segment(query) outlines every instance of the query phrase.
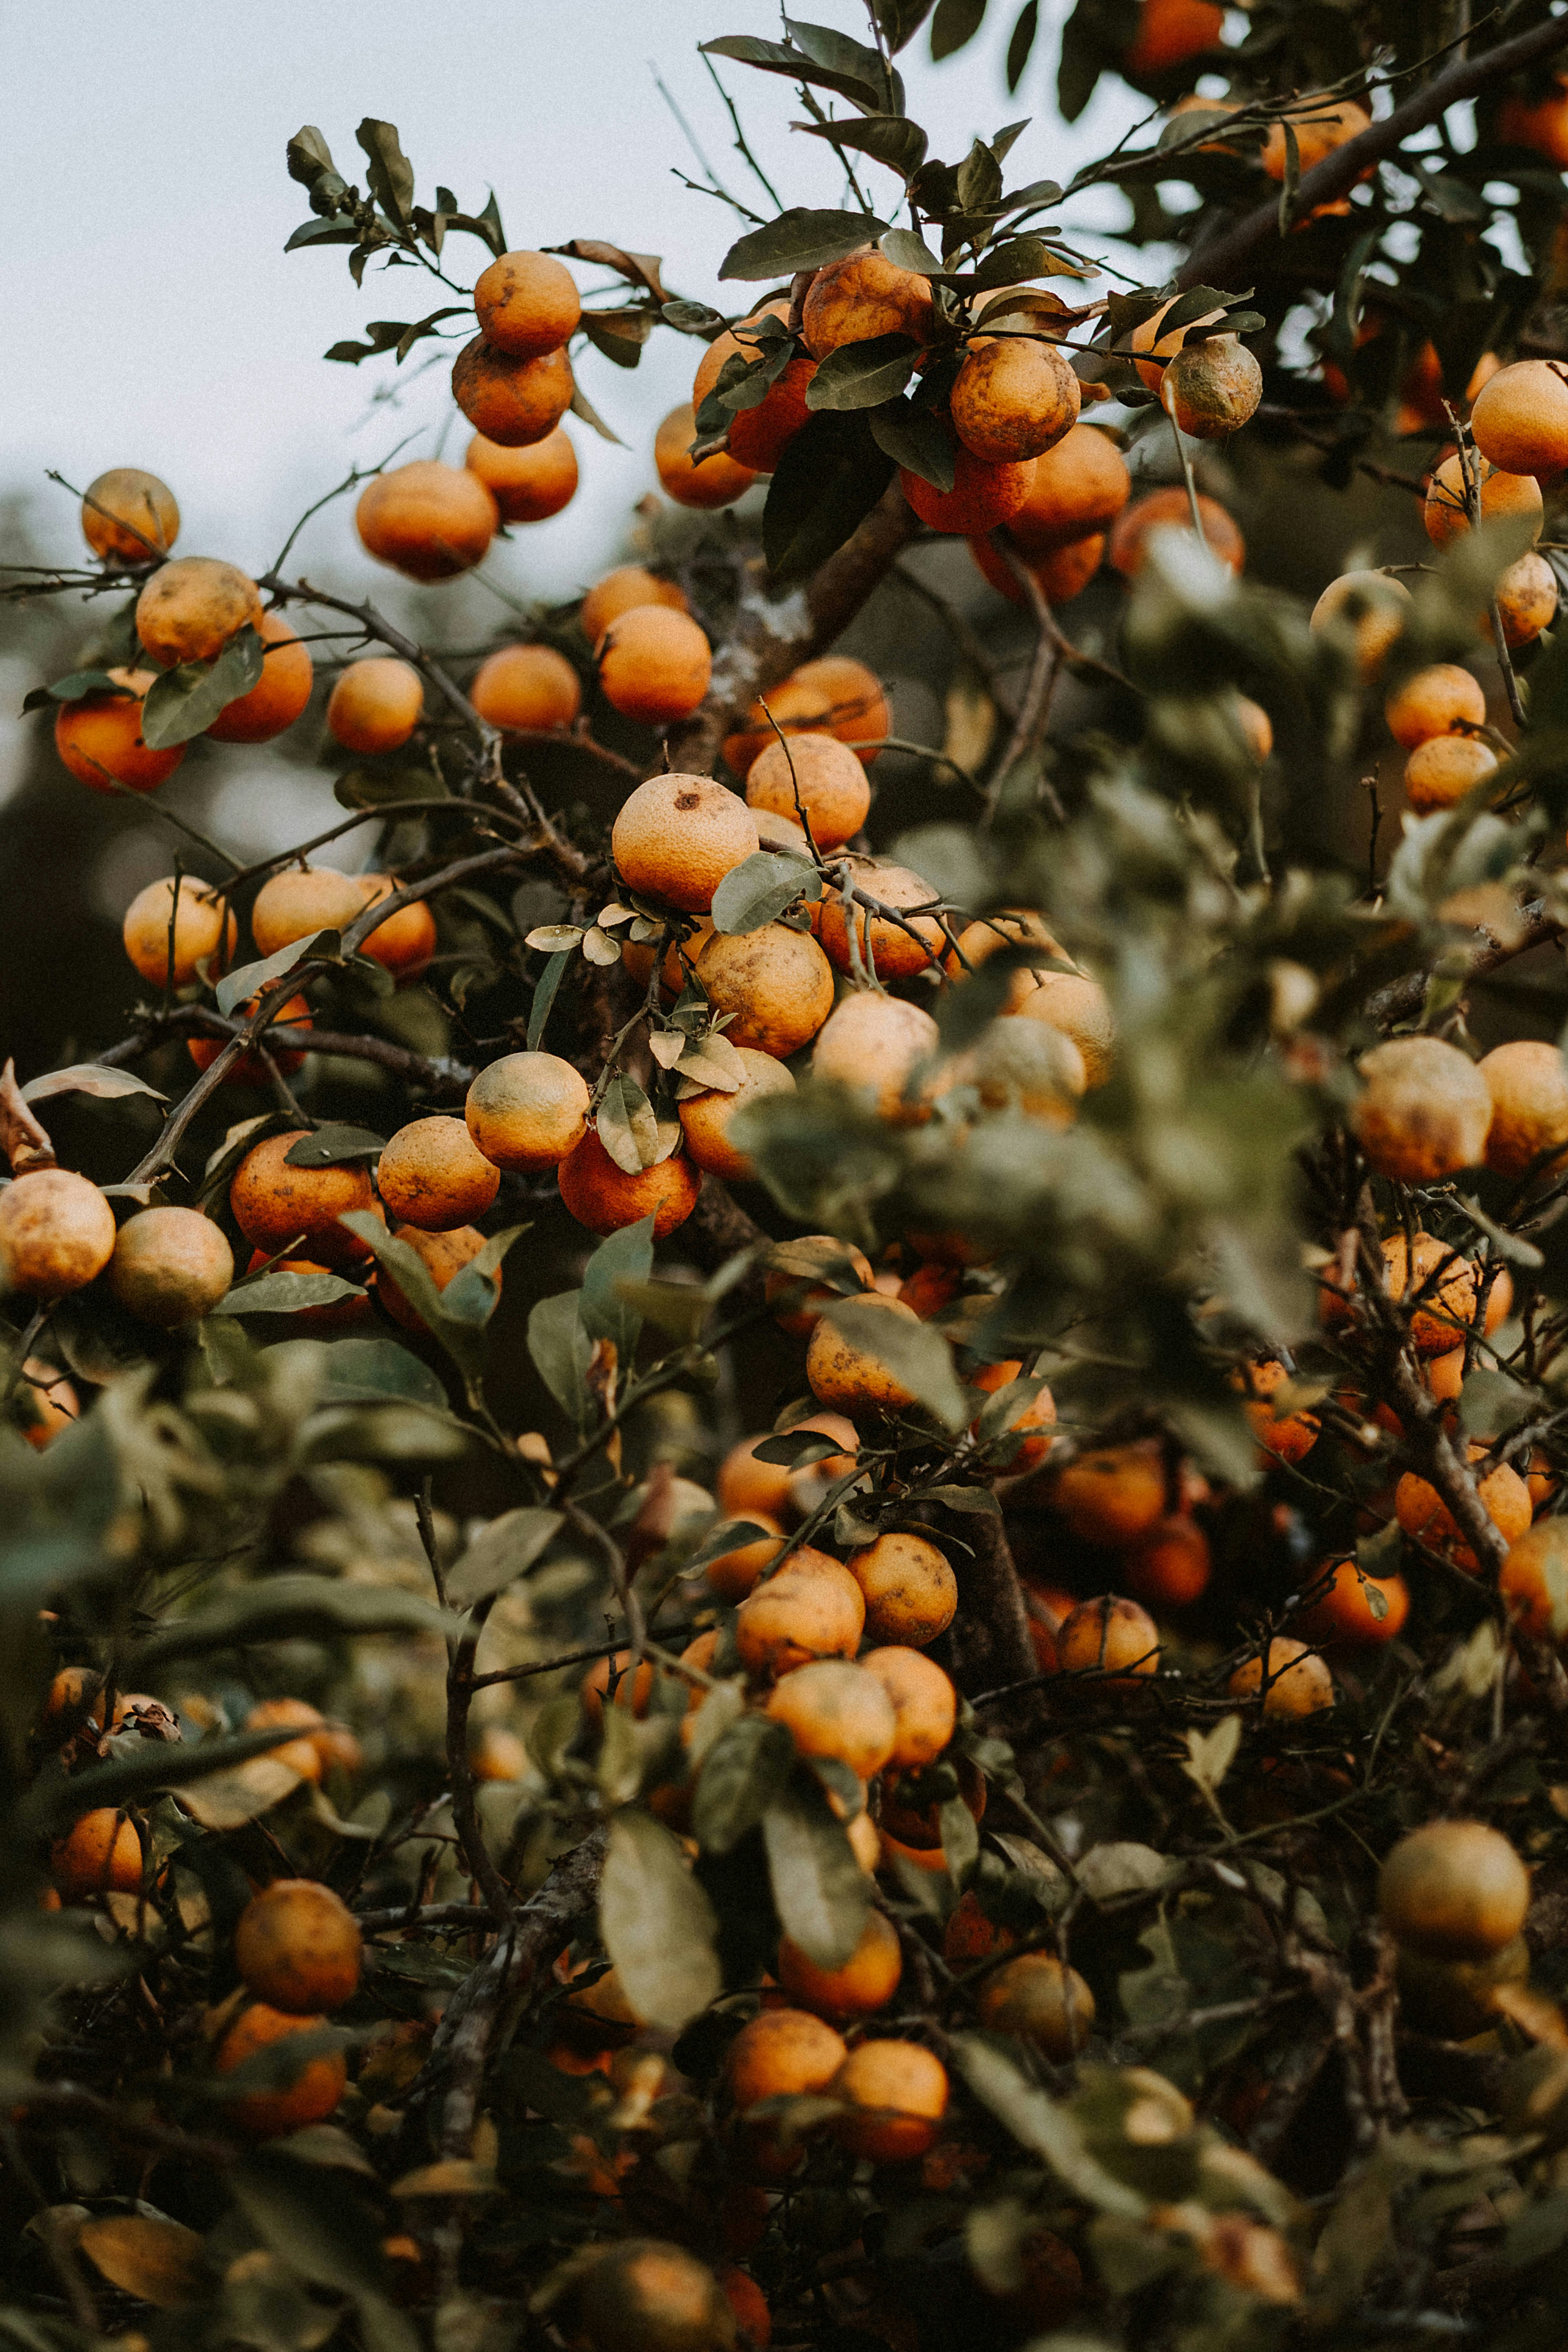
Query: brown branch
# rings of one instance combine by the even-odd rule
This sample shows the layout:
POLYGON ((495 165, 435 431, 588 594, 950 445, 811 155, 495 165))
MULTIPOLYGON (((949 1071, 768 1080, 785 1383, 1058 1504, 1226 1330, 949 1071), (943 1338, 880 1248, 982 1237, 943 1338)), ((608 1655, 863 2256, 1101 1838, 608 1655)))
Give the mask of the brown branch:
MULTIPOLYGON (((435 1095, 465 1093, 476 1073, 469 1066, 447 1057, 430 1058, 379 1037, 275 1024, 267 1032, 272 1050, 314 1052, 374 1063, 413 1087, 435 1095)), ((176 1006, 168 1013, 142 1014, 132 1034, 94 1057, 96 1066, 117 1067, 136 1061, 169 1039, 194 1034, 228 1039, 239 1036, 245 1024, 202 1003, 176 1006)))
POLYGON ((995 1687, 1035 1683, 1038 1668, 1021 1584, 1000 1511, 967 1514, 963 1521, 964 1539, 973 1545, 973 1558, 956 1564, 963 1611, 954 1627, 955 1679, 966 1695, 1000 1696, 995 1687))
MULTIPOLYGON (((1518 939, 1507 943, 1484 929, 1477 932, 1478 942, 1464 973, 1468 983, 1480 980, 1532 949, 1564 937, 1564 924, 1546 912, 1543 900, 1530 901, 1519 910, 1525 929, 1518 939)), ((1426 967, 1385 985, 1368 997, 1363 1009, 1367 1020, 1384 1029, 1415 1017, 1421 1011, 1432 974, 1426 967)))
POLYGON ((475 1685, 474 1668, 476 1654, 496 1595, 472 1609, 463 1630, 452 1649, 447 1682, 447 1760, 451 1790, 452 1820, 465 1859, 490 1912, 502 1920, 510 1919, 515 1908, 511 1893, 488 1849, 479 1815, 475 1782, 468 1750, 468 1719, 475 1685))

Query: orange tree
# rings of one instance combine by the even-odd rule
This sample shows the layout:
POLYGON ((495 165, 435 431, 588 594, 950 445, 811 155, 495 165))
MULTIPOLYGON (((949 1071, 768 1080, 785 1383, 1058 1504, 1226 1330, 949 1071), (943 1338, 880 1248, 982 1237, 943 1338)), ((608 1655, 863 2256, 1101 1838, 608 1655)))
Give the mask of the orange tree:
MULTIPOLYGON (((947 163, 904 110, 899 51, 962 47, 985 0, 879 0, 862 37, 804 24, 708 48, 785 84, 846 171, 842 206, 750 213, 722 269, 737 316, 670 295, 655 257, 587 236, 542 254, 416 180, 390 123, 362 123, 363 188, 309 128, 288 149, 311 212, 289 243, 426 271, 443 299, 328 353, 353 364, 452 338, 468 448, 350 477, 363 546, 413 581, 439 584, 574 497, 576 347, 632 365, 656 332, 691 340, 693 398, 661 426, 642 561, 462 658, 297 575, 178 554, 174 494, 126 467, 81 496, 90 563, 11 570, 8 596, 103 599, 111 616, 32 701, 53 714, 59 791, 138 794, 170 824, 172 868, 124 912, 136 1013, 84 1060, 0 1082, 6 1706, 1 1800, 5 2332, 28 2346, 546 2343, 629 2352, 753 2346, 1180 2345, 1561 2340, 1568 1921, 1566 1340, 1551 1253, 1568 1181, 1568 1071, 1556 1044, 1568 709, 1551 531, 1568 456, 1563 292, 1565 20, 1525 5, 1446 41, 1420 16, 1259 6, 1237 46, 1204 0, 1080 0, 1062 39, 1063 110, 1115 71, 1151 99, 1151 121, 1071 183, 1011 182, 1017 123, 947 163), (248 868, 156 797, 192 742, 263 743, 319 716, 342 760, 311 837, 248 868), (944 745, 896 738, 879 676, 838 643, 864 609, 916 594, 952 639, 944 745), (1130 198, 1131 241, 1178 249, 1165 283, 1131 288, 1049 217, 1096 188, 1130 198), (950 594, 952 536, 1026 625, 950 594), (1405 754, 1402 836, 1381 835, 1377 773, 1405 754), (1272 578, 1251 577, 1238 514, 1272 535, 1272 578), (1328 587, 1300 545, 1356 549, 1328 587)), ((1015 84, 1036 37, 1033 0, 1011 29, 1015 84)))

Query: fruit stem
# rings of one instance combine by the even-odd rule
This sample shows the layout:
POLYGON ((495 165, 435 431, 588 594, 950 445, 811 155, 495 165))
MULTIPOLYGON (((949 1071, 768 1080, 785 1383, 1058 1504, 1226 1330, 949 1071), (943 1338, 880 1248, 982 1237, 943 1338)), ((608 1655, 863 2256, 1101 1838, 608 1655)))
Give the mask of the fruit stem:
POLYGON ((1169 371, 1162 381, 1161 402, 1170 422, 1187 495, 1193 528, 1201 543, 1206 548, 1208 544, 1203 520, 1191 458, 1174 415, 1169 390, 1169 371))

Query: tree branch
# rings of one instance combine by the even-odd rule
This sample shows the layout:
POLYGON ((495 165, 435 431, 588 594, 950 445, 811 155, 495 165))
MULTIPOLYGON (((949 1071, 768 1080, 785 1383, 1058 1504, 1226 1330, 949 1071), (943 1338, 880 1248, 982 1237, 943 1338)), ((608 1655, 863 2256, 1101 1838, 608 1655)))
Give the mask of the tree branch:
MULTIPOLYGON (((1481 979, 1540 945, 1563 939, 1564 925, 1545 911, 1544 901, 1530 901, 1519 910, 1525 929, 1520 937, 1507 943, 1483 929, 1476 934, 1479 943, 1471 955, 1465 974, 1467 983, 1481 979)), ((1424 967, 1384 986, 1367 998, 1363 1010, 1367 1020, 1385 1029, 1419 1014, 1433 973, 1424 967)))

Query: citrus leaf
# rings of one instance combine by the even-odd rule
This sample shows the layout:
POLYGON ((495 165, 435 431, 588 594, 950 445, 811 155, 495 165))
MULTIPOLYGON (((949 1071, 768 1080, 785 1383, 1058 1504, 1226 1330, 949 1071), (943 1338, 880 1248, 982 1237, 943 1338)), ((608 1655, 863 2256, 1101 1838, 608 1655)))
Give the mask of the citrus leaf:
MULTIPOLYGON (((703 1853, 726 1853, 762 1822, 770 1806, 782 1798, 789 1781, 795 1757, 794 1742, 787 1727, 761 1714, 743 1715, 719 1736, 703 1762, 692 1807, 692 1828, 703 1853)), ((723 1549, 747 1539, 743 1524, 730 1523, 709 1541, 723 1549)))
POLYGON ((21 1100, 31 1103, 67 1094, 79 1094, 100 1099, 110 1099, 140 1094, 159 1102, 167 1101, 167 1097, 131 1072, 88 1064, 71 1066, 38 1076, 20 1088, 21 1100))
POLYGON ((207 1311, 209 1315, 240 1317, 254 1314, 289 1314, 336 1304, 347 1298, 366 1297, 363 1287, 335 1275, 325 1273, 308 1276, 276 1270, 234 1287, 207 1311))
POLYGON ((806 406, 813 411, 868 409, 902 394, 920 354, 914 340, 902 333, 891 333, 843 345, 822 361, 805 389, 806 406))
POLYGON ((818 411, 786 444, 772 478, 763 518, 763 546, 771 581, 775 586, 792 583, 811 573, 850 536, 883 494, 894 463, 875 442, 864 412, 818 411))
POLYGON ((669 1832, 643 1812, 627 1811, 617 1813, 611 1825, 600 1886, 599 1913, 603 1938, 634 2011, 648 2024, 664 2032, 678 2031, 714 2001, 723 1986, 715 1941, 718 1924, 707 1893, 687 1865, 679 1843, 669 1832))
POLYGON ((212 663, 184 663, 161 675, 148 689, 142 707, 141 729, 144 743, 156 750, 186 742, 213 724, 228 704, 255 687, 262 677, 264 651, 258 633, 248 624, 243 626, 212 663))
MULTIPOLYGON (((720 278, 758 281, 789 277, 804 269, 816 268, 843 257, 881 236, 889 226, 859 212, 796 207, 786 210, 773 221, 741 238, 728 252, 720 269, 720 278)), ((778 48, 783 45, 758 42, 759 47, 778 48)), ((733 54, 730 48, 721 48, 719 54, 733 54)))
POLYGON ((715 931, 731 935, 744 934, 762 929, 773 920, 803 893, 820 897, 820 883, 813 870, 805 866, 800 859, 786 854, 763 850, 751 856, 724 876, 713 896, 712 919, 715 931))
POLYGON ((226 1016, 232 1014, 237 1007, 260 995, 273 983, 302 963, 319 956, 334 961, 339 953, 339 933, 330 929, 281 948, 269 956, 226 975, 217 984, 215 993, 218 1011, 226 1016))
POLYGON ((819 1968, 837 1969, 847 1964, 861 1939, 871 1900, 871 1882, 858 1862, 842 1822, 834 1815, 819 1783, 811 1775, 799 1772, 768 1806, 762 1823, 774 1904, 785 1932, 819 1968))
POLYGON ((604 1148, 617 1167, 633 1176, 656 1164, 661 1156, 658 1121, 646 1095, 637 1082, 624 1073, 618 1073, 609 1081, 596 1118, 597 1134, 604 1148))
POLYGON ((523 1506, 505 1512, 483 1527, 452 1567, 447 1581, 447 1599, 453 1607, 468 1609, 504 1589, 535 1562, 565 1521, 562 1512, 523 1506))
POLYGON ((968 1402, 954 1371, 951 1348, 931 1326, 891 1315, 859 1297, 828 1305, 825 1316, 846 1339, 888 1370, 947 1429, 956 1432, 969 1417, 968 1402))
POLYGON ((369 1130, 353 1126, 328 1124, 298 1140, 285 1156, 286 1165, 306 1168, 317 1168, 350 1162, 358 1159, 377 1157, 385 1147, 384 1139, 369 1130))

